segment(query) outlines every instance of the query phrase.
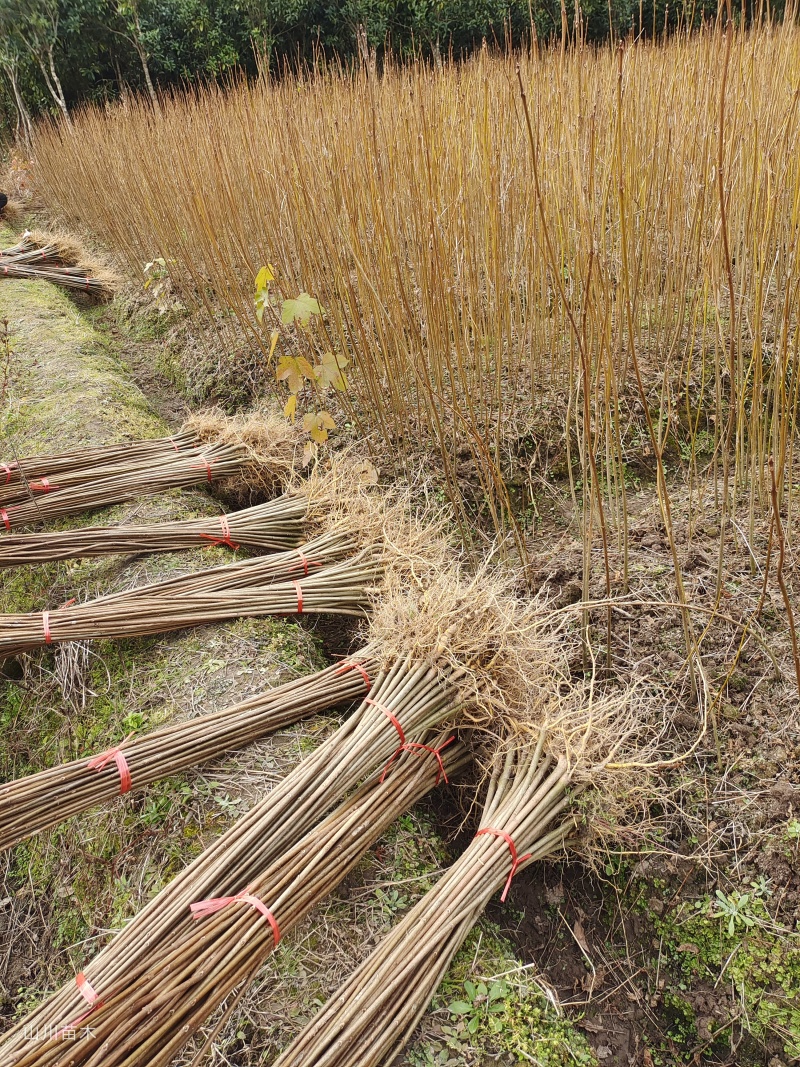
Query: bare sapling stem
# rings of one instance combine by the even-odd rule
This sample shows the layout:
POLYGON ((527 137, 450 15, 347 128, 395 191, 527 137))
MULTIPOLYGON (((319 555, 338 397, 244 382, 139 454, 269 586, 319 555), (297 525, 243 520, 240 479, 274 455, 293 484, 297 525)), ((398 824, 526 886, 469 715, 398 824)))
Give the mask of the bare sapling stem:
POLYGON ((771 501, 778 551, 776 574, 786 612, 791 638, 793 658, 798 693, 800 697, 800 654, 793 610, 789 593, 784 574, 785 550, 785 538, 780 513, 774 459, 770 455, 769 462, 771 501))

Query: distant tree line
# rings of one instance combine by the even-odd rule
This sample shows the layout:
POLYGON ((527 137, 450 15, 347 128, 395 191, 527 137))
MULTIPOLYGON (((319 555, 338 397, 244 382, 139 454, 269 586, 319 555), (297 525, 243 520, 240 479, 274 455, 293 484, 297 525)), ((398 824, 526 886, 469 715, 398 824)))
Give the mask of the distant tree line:
MULTIPOLYGON (((503 46, 530 38, 532 26, 540 40, 575 31, 575 0, 344 0, 338 3, 333 0, 0 0, 0 136, 26 136, 34 117, 44 111, 63 115, 67 122, 72 107, 86 101, 102 102, 132 91, 148 93, 155 102, 158 89, 219 76, 235 69, 254 72, 259 54, 278 72, 286 63, 315 62, 334 55, 347 62, 359 59, 378 64, 387 47, 397 56, 417 54, 432 58, 464 54, 486 40, 503 46)), ((588 40, 599 40, 611 33, 662 32, 665 27, 714 15, 716 0, 580 0, 579 17, 582 32, 588 40)))

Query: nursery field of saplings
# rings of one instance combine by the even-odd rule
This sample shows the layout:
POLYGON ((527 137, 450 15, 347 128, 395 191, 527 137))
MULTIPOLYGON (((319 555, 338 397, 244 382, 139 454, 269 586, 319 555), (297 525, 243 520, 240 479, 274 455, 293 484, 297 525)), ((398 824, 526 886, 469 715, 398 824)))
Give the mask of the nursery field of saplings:
POLYGON ((743 28, 728 16, 697 30, 594 46, 576 39, 443 61, 329 63, 83 108, 35 127, 29 158, 7 172, 24 237, 3 229, 0 288, 0 593, 0 925, 9 946, 0 976, 0 1067, 214 1064, 344 1067, 502 1064, 787 1067, 800 1062, 800 626, 797 596, 800 380, 800 29, 793 14, 743 28))

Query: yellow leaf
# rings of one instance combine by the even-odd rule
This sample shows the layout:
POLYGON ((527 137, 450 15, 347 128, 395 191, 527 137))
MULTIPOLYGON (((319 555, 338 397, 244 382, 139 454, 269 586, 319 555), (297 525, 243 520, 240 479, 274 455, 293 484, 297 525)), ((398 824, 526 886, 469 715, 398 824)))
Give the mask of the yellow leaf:
POLYGON ((271 264, 262 267, 257 274, 255 281, 255 288, 257 293, 260 292, 268 287, 270 282, 274 280, 274 273, 271 264))
POLYGON ((316 455, 317 451, 317 445, 312 441, 307 441, 304 447, 302 458, 302 466, 307 466, 316 455))
POLYGON ((326 411, 321 411, 317 413, 309 413, 304 416, 303 423, 303 427, 310 435, 315 442, 324 443, 328 437, 328 431, 335 428, 335 423, 330 414, 326 411))
POLYGON ((296 394, 291 394, 287 401, 284 410, 284 414, 287 418, 291 418, 292 423, 294 424, 295 420, 297 401, 296 394))
POLYGON ((328 352, 323 355, 321 362, 313 369, 319 385, 324 389, 331 385, 338 391, 344 391, 348 385, 343 370, 349 363, 349 359, 344 356, 328 352))
POLYGON ((271 334, 269 356, 268 358, 270 362, 273 357, 279 336, 279 332, 276 328, 271 334))
POLYGON ((255 298, 256 316, 260 324, 263 320, 264 311, 270 306, 270 300, 268 290, 262 290, 257 292, 255 298))
POLYGON ((292 393, 298 392, 306 378, 313 379, 313 366, 303 357, 295 357, 284 355, 278 361, 275 378, 279 381, 286 381, 287 385, 292 393))

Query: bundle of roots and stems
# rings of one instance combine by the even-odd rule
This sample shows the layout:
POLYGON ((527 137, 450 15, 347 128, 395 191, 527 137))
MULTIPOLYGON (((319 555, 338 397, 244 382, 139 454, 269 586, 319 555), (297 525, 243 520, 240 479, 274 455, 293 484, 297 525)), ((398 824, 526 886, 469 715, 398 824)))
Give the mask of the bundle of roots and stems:
POLYGON ((93 275, 78 267, 64 267, 52 265, 38 265, 34 263, 17 262, 13 258, 9 261, 0 260, 0 278, 4 277, 22 279, 36 279, 69 288, 107 297, 113 295, 114 289, 111 278, 104 273, 93 275))
POLYGON ((31 231, 26 230, 18 242, 14 245, 0 251, 0 260, 5 259, 15 259, 21 257, 26 260, 30 257, 34 255, 39 251, 39 247, 32 239, 32 235, 31 231))
POLYGON ((18 243, 0 251, 0 264, 12 263, 16 265, 27 264, 64 266, 63 260, 62 249, 57 243, 47 242, 40 244, 33 240, 30 232, 26 231, 18 243))
MULTIPOLYGON (((165 1067, 234 989, 247 985, 279 942, 316 904, 330 894, 389 825, 441 780, 465 768, 468 762, 467 748, 457 741, 442 751, 442 766, 428 755, 402 754, 385 777, 377 775, 262 872, 241 886, 238 896, 195 903, 195 920, 126 974, 116 988, 103 990, 102 1002, 85 1018, 86 1030, 76 1029, 74 1041, 59 1034, 29 1057, 19 1058, 19 1067, 35 1064, 45 1067, 103 1065, 107 1067, 129 1067, 146 1062, 151 1067, 165 1067), (269 916, 258 909, 259 903, 268 909, 269 916)), ((426 736, 430 749, 437 749, 447 741, 447 734, 426 736)))
MULTIPOLYGON (((435 754, 422 747, 431 733, 439 731, 461 708, 460 670, 405 659, 380 672, 368 696, 342 725, 247 813, 182 871, 85 966, 82 973, 100 999, 121 990, 156 950, 177 947, 194 924, 189 909, 193 902, 238 894, 294 847, 339 801, 382 767, 390 783, 394 766, 404 751, 424 761, 427 771, 440 769, 435 754)), ((0 1047, 0 1066, 22 1063, 50 1063, 39 1057, 48 1034, 82 1015, 88 1009, 78 981, 72 980, 11 1029, 0 1047)))
POLYGON ((219 545, 235 550, 240 547, 276 551, 285 550, 300 544, 307 507, 303 496, 289 494, 256 506, 218 516, 137 526, 103 526, 61 531, 0 536, 0 567, 13 567, 68 559, 120 554, 156 553, 219 545))
POLYGON ((186 419, 182 429, 195 435, 199 445, 222 444, 241 446, 247 450, 249 462, 237 478, 228 479, 220 488, 237 507, 245 507, 255 502, 254 493, 273 495, 289 482, 297 468, 303 445, 301 433, 279 410, 268 404, 238 416, 229 416, 217 409, 207 409, 193 414, 186 419))
MULTIPOLYGON (((154 495, 169 489, 210 483, 240 472, 248 460, 247 450, 242 445, 220 444, 187 449, 179 453, 165 451, 146 460, 124 460, 104 466, 65 471, 55 476, 28 480, 23 487, 14 487, 16 503, 4 502, 0 507, 0 528, 10 532, 19 528, 142 496, 154 495)), ((0 466, 0 482, 4 469, 0 466)))
POLYGON ((109 270, 88 260, 83 249, 76 242, 63 237, 26 231, 16 244, 0 252, 0 277, 37 278, 72 288, 78 288, 103 295, 111 295, 117 280, 109 270))
POLYGON ((114 800, 123 793, 138 791, 151 783, 250 744, 268 734, 335 705, 363 697, 368 692, 377 667, 368 645, 345 661, 308 676, 302 677, 229 707, 189 720, 169 725, 90 757, 75 760, 0 786, 0 849, 5 849, 68 818, 114 800))
POLYGON ((182 430, 171 437, 122 442, 121 444, 77 449, 58 454, 29 457, 0 462, 0 505, 28 500, 32 494, 29 483, 45 477, 52 479, 56 477, 94 468, 106 469, 121 463, 126 469, 132 464, 146 467, 149 462, 160 462, 165 455, 174 458, 176 453, 198 448, 200 444, 197 434, 189 430, 182 430))
POLYGON ((380 572, 378 552, 368 548, 346 559, 359 546, 347 533, 327 533, 297 549, 229 564, 50 611, 0 616, 0 659, 47 645, 69 641, 131 638, 240 617, 318 613, 363 615, 368 604, 368 591, 380 572))
POLYGON ((496 758, 478 833, 459 859, 398 924, 371 955, 351 975, 277 1061, 274 1067, 372 1067, 392 1061, 412 1034, 460 946, 494 894, 510 881, 509 874, 562 848, 576 824, 574 817, 564 813, 571 803, 568 788, 572 777, 566 759, 550 759, 544 749, 546 734, 543 730, 537 741, 509 747, 496 758), (522 861, 515 866, 508 841, 495 830, 507 834, 522 861))
POLYGON ((0 262, 12 260, 18 263, 56 264, 62 266, 89 266, 86 249, 78 242, 69 236, 48 232, 26 230, 16 244, 0 251, 0 262))

